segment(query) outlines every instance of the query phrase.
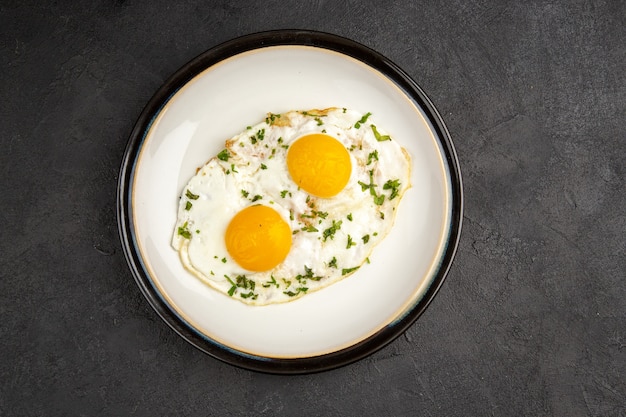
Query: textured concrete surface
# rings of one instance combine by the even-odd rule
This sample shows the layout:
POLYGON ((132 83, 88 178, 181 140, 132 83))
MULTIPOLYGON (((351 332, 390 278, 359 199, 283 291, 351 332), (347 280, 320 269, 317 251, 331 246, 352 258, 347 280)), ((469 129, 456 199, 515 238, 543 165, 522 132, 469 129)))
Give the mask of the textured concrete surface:
POLYGON ((0 119, 2 147, 0 154, 0 319, 0 416, 96 415, 218 415, 341 416, 345 415, 506 416, 626 416, 626 3, 622 1, 471 1, 394 2, 269 1, 265 2, 128 0, 43 2, 3 0, 0 5, 0 119), (129 133, 144 104, 167 77, 191 58, 222 41, 254 31, 283 28, 317 29, 349 37, 380 51, 401 66, 424 88, 444 116, 457 147, 465 182, 466 204, 464 230, 457 258, 446 283, 428 310, 406 334, 381 351, 353 365, 325 373, 293 377, 270 376, 238 369, 206 356, 182 340, 160 320, 140 294, 125 263, 117 233, 115 211, 117 173, 129 133))

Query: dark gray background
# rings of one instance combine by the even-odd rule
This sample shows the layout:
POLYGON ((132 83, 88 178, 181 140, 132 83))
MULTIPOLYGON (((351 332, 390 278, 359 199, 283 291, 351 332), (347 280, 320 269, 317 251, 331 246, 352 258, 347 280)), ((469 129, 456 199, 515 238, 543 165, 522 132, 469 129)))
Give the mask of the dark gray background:
POLYGON ((282 415, 567 416, 626 416, 626 163, 626 5, 624 1, 440 1, 344 2, 322 1, 211 2, 146 0, 41 2, 4 0, 0 4, 0 125, 1 129, 0 238, 0 415, 282 415), (408 72, 425 90, 445 118, 459 153, 466 199, 463 233, 457 257, 447 280, 428 310, 407 333, 382 350, 356 364, 320 374, 290 377, 253 373, 211 359, 182 340, 160 320, 139 292, 126 265, 117 233, 115 204, 118 170, 130 130, 146 102, 170 74, 189 60, 216 44, 250 32, 284 28, 316 29, 349 37, 381 52, 408 72))

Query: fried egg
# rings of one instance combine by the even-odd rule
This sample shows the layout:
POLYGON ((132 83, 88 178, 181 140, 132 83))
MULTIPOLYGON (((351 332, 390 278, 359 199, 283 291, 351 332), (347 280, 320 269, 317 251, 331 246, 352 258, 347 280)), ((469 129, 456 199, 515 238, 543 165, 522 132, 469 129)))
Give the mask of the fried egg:
POLYGON ((268 114, 265 120, 226 141, 225 148, 198 170, 182 191, 171 245, 176 249, 185 268, 211 287, 227 296, 251 305, 264 305, 291 301, 345 279, 369 262, 372 250, 391 230, 400 200, 410 185, 410 156, 385 130, 374 124, 370 113, 362 114, 349 109, 329 108, 324 110, 292 111, 281 114, 268 114))

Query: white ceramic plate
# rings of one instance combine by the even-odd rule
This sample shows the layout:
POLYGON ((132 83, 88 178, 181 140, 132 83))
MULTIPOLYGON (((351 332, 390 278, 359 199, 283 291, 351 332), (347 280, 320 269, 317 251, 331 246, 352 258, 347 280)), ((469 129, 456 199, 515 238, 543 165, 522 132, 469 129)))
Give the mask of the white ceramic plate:
POLYGON ((194 59, 174 74, 149 102, 133 130, 122 165, 118 197, 119 228, 128 263, 141 290, 160 316, 185 339, 209 354, 233 364, 261 371, 285 373, 311 372, 340 366, 368 355, 400 335, 422 313, 442 283, 454 255, 460 231, 462 212, 461 180, 456 155, 443 121, 420 88, 399 68, 379 54, 355 42, 329 34, 305 31, 279 31, 250 35, 219 46, 194 59), (223 148, 225 140, 264 119, 267 113, 342 106, 372 115, 412 157, 411 188, 402 199, 392 233, 372 252, 371 261, 353 275, 336 284, 289 303, 261 307, 247 306, 209 288, 182 267, 176 251, 170 246, 181 190, 199 167, 223 148))

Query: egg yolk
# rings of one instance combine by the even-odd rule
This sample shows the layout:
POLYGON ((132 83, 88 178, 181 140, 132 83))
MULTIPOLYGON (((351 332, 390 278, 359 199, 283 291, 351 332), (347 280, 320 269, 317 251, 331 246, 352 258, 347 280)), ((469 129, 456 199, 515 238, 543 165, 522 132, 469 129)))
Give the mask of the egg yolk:
POLYGON ((348 152, 341 142, 329 135, 316 133, 303 136, 290 145, 287 157, 287 164, 290 175, 297 185, 310 194, 324 198, 332 197, 338 194, 347 184, 351 174, 351 160, 348 152))
POLYGON ((272 269, 285 259, 290 250, 292 241, 292 233, 289 226, 275 209, 261 205, 254 205, 246 208, 237 213, 230 222, 227 228, 225 236, 225 243, 230 256, 242 267, 251 271, 266 271, 272 269))

